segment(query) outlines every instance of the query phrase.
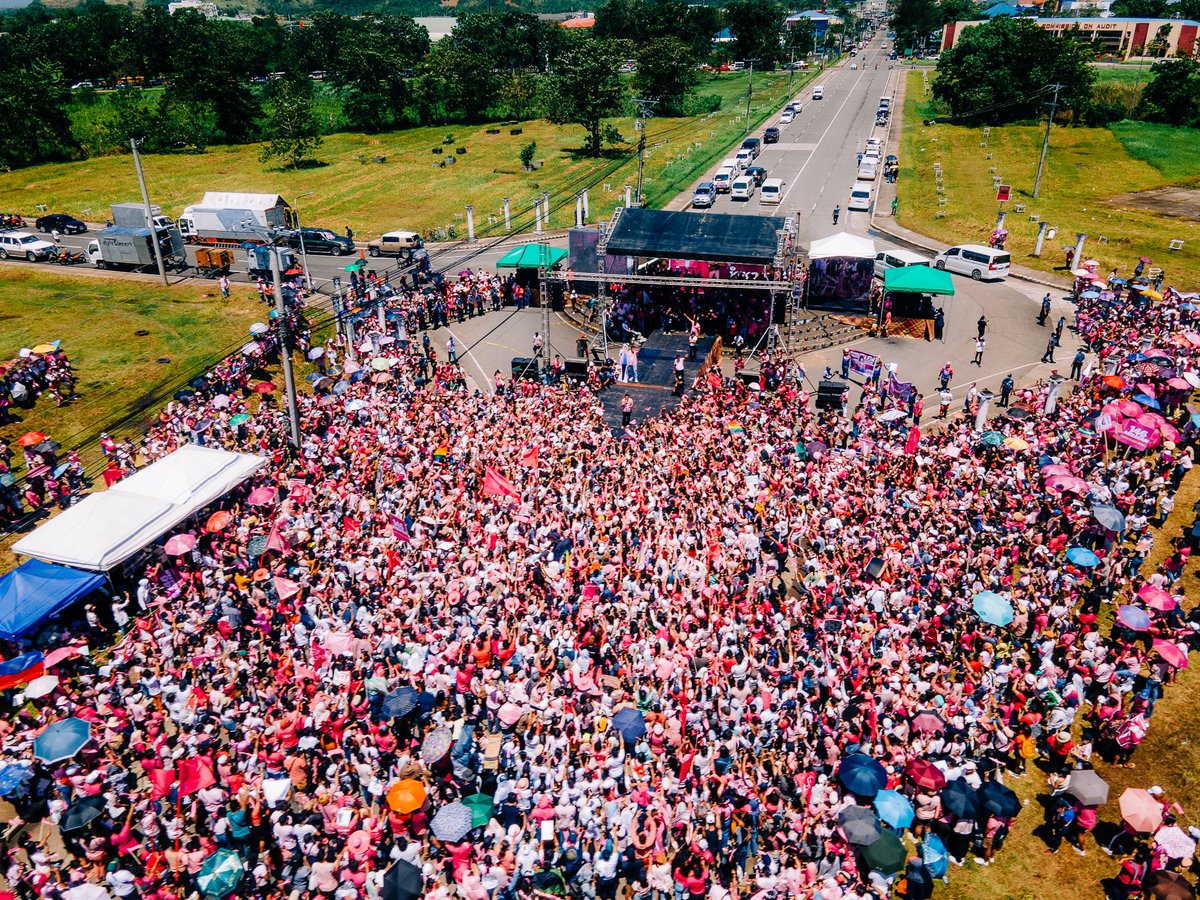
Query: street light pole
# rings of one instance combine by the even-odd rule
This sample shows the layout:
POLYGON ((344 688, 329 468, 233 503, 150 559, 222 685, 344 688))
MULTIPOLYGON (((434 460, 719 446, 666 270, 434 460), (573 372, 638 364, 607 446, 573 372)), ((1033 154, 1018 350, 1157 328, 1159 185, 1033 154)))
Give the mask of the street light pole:
POLYGON ((750 119, 753 85, 754 59, 749 60, 749 76, 745 120, 745 131, 748 132, 750 127, 749 123, 750 119))
POLYGON ((638 112, 635 127, 639 134, 637 151, 638 155, 638 167, 635 200, 635 205, 640 208, 642 204, 642 191, 647 120, 652 114, 652 107, 657 101, 650 99, 634 98, 632 102, 636 105, 638 112))
POLYGON ((1050 104, 1043 144, 1038 166, 1032 196, 1034 200, 1038 198, 1043 171, 1047 156, 1051 129, 1054 115, 1058 102, 1058 93, 1064 86, 1060 84, 1047 85, 1054 90, 1053 98, 1050 104))
POLYGON ((165 287, 169 286, 152 210, 137 147, 138 141, 131 138, 130 143, 136 172, 140 187, 145 211, 146 224, 150 232, 150 239, 153 249, 159 274, 165 287))
POLYGON ((299 416, 292 361, 292 349, 282 286, 279 257, 279 249, 276 239, 276 235, 272 232, 269 244, 278 324, 280 338, 281 354, 290 427, 290 442, 293 449, 299 451, 301 445, 299 416))
POLYGON ((299 236, 299 246, 301 254, 302 264, 305 277, 305 282, 309 290, 312 290, 312 280, 309 271, 303 231, 300 215, 300 211, 298 203, 299 199, 314 195, 316 191, 309 191, 296 198, 297 202, 295 209, 295 217, 296 229, 299 236))

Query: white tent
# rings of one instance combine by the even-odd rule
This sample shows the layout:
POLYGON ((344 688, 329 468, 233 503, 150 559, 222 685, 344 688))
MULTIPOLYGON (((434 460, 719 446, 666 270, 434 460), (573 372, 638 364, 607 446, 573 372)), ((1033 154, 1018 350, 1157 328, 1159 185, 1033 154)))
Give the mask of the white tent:
POLYGON ((813 241, 808 252, 808 258, 812 260, 830 258, 846 258, 873 259, 876 254, 876 249, 872 240, 845 232, 841 232, 829 237, 813 241))
POLYGON ((102 572, 115 567, 245 480, 266 462, 264 458, 191 445, 187 445, 113 486, 110 490, 91 495, 44 524, 14 545, 14 552, 44 561, 102 572))

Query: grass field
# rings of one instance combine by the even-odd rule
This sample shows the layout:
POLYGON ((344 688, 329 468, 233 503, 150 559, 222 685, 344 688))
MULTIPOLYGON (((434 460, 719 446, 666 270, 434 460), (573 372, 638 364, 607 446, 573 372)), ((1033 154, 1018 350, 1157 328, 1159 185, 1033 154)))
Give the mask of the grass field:
POLYGON ((1039 199, 1031 198, 1044 129, 1035 125, 985 129, 941 124, 930 128, 922 124, 933 112, 923 95, 922 76, 913 73, 908 79, 901 149, 899 224, 950 243, 985 242, 995 225, 998 208, 992 174, 1014 189, 1006 224, 1014 263, 1048 271, 1064 264, 1063 247, 1074 244, 1076 231, 1087 232, 1086 254, 1100 260, 1102 272, 1118 265, 1126 269, 1141 255, 1148 256, 1169 272, 1168 282, 1180 287, 1200 284, 1195 268, 1200 261, 1200 222, 1109 202, 1113 197, 1177 183, 1200 174, 1200 142, 1192 131, 1125 121, 1110 128, 1054 128, 1039 199), (1058 233, 1046 240, 1041 259, 1032 256, 1038 227, 1029 217, 1037 215, 1058 233), (939 207, 934 164, 941 163, 946 204, 939 207), (1167 254, 1170 239, 1185 240, 1184 250, 1167 254), (1016 203, 1026 204, 1022 214, 1013 210, 1016 203))
POLYGON ((0 427, 0 437, 10 443, 27 431, 42 431, 68 448, 81 445, 85 464, 99 459, 96 436, 137 411, 154 417, 174 391, 221 356, 235 351, 247 339, 249 323, 266 315, 255 293, 246 286, 236 287, 228 300, 223 300, 215 286, 174 285, 169 289, 145 282, 95 276, 54 274, 8 266, 0 271, 0 329, 4 333, 6 358, 16 357, 17 349, 60 338, 76 372, 78 400, 58 409, 50 400, 39 400, 30 410, 14 409, 21 422, 0 427), (138 337, 139 329, 150 333, 138 337))
MULTIPOLYGON (((258 160, 259 146, 216 147, 201 155, 156 155, 143 158, 152 199, 172 215, 198 200, 207 189, 275 193, 299 203, 304 221, 339 229, 348 224, 363 238, 396 228, 426 229, 453 226, 461 235, 465 230, 465 204, 473 204, 477 228, 502 228, 502 198, 510 197, 515 229, 532 225, 532 202, 544 191, 551 194, 552 226, 561 227, 572 221, 575 192, 588 185, 592 221, 607 217, 624 196, 624 185, 637 178, 632 142, 599 159, 580 157, 576 150, 583 142, 582 128, 537 121, 520 124, 522 134, 487 134, 487 126, 422 128, 375 136, 356 134, 329 135, 318 154, 323 167, 291 172, 270 169, 258 160), (540 169, 521 171, 519 151, 535 140, 540 169), (453 157, 455 164, 442 167, 437 162, 453 157), (442 144, 447 135, 453 135, 454 145, 442 144)), ((744 136, 746 74, 716 76, 700 86, 699 93, 719 95, 722 109, 708 116, 650 120, 644 186, 649 204, 661 204, 682 190, 744 136)), ((38 204, 94 221, 106 219, 108 204, 137 198, 138 188, 129 156, 112 156, 75 163, 40 166, 8 173, 0 181, 0 209, 35 213, 38 204)), ((789 99, 786 73, 757 73, 750 119, 752 129, 789 99)), ((612 121, 628 142, 636 139, 632 118, 612 121)), ((796 74, 792 91, 798 91, 814 75, 796 74)))

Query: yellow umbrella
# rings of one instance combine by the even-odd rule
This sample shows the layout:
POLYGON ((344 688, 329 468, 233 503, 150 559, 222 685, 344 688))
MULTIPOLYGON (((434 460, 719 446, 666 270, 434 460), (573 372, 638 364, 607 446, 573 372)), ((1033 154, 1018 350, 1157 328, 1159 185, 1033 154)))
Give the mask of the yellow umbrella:
MULTIPOLYGON (((1163 299, 1163 295, 1158 291, 1150 289, 1141 291, 1142 296, 1149 298, 1156 301, 1160 301, 1163 299)), ((35 347, 35 352, 39 352, 36 349, 35 347)))
POLYGON ((1004 440, 1005 447, 1017 451, 1023 451, 1029 448, 1029 443, 1020 437, 1010 436, 1004 440))
POLYGON ((386 797, 388 804, 393 810, 403 813, 411 813, 417 811, 424 805, 426 797, 426 789, 423 783, 414 779, 404 779, 399 781, 390 788, 386 797))
POLYGON ((57 349, 53 344, 47 343, 42 343, 32 348, 32 352, 38 354, 45 354, 53 352, 57 349))

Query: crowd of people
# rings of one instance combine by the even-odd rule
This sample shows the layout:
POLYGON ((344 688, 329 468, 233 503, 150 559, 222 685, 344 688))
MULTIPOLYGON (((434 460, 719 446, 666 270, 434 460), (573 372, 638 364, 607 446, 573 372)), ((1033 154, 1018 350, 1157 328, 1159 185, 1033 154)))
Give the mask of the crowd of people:
POLYGON ((60 407, 75 399, 75 375, 66 352, 56 342, 52 344, 43 344, 33 348, 22 348, 14 360, 0 368, 0 425, 8 424, 13 421, 12 407, 31 408, 43 395, 60 407))
MULTIPOLYGON (((217 874, 233 872, 227 892, 239 897, 617 898, 929 898, 949 865, 989 865, 1014 823, 1037 825, 1009 788, 1034 762, 1051 776, 1052 851, 1120 813, 1087 800, 1082 778, 1101 758, 1123 765, 1150 728, 1157 700, 1200 640, 1200 618, 1186 603, 1179 580, 1194 544, 1180 540, 1152 572, 1142 567, 1192 461, 1196 428, 1172 391, 1200 383, 1200 334, 1190 331, 1194 310, 1171 294, 1155 305, 1080 297, 1077 331, 1100 355, 1076 382, 1018 385, 1004 414, 977 429, 971 408, 922 434, 900 398, 868 386, 843 406, 816 411, 792 367, 781 361, 759 391, 714 371, 673 411, 614 434, 589 390, 517 380, 491 394, 470 390, 457 366, 386 315, 362 319, 353 348, 332 340, 307 352, 326 372, 300 400, 302 447, 290 454, 284 412, 251 384, 252 357, 233 358, 164 412, 137 452, 151 462, 190 440, 263 455, 269 462, 255 477, 186 529, 188 551, 156 546, 125 594, 89 605, 80 625, 52 622, 35 644, 56 654, 57 689, 37 704, 15 700, 4 720, 0 789, 8 767, 28 767, 10 827, 9 886, 28 898, 221 896, 217 874), (90 722, 92 738, 73 757, 44 765, 31 746, 44 727, 73 717, 90 722), (1144 450, 1115 441, 1129 420, 1153 431, 1144 450), (61 832, 65 854, 46 840, 61 832)), ((1122 829, 1126 897, 1151 878, 1183 877, 1191 857, 1151 835, 1182 812, 1160 789, 1157 823, 1122 829)), ((425 292, 400 290, 387 302, 408 321, 428 307, 425 292)), ((488 305, 499 281, 480 274, 455 291, 488 305)))

